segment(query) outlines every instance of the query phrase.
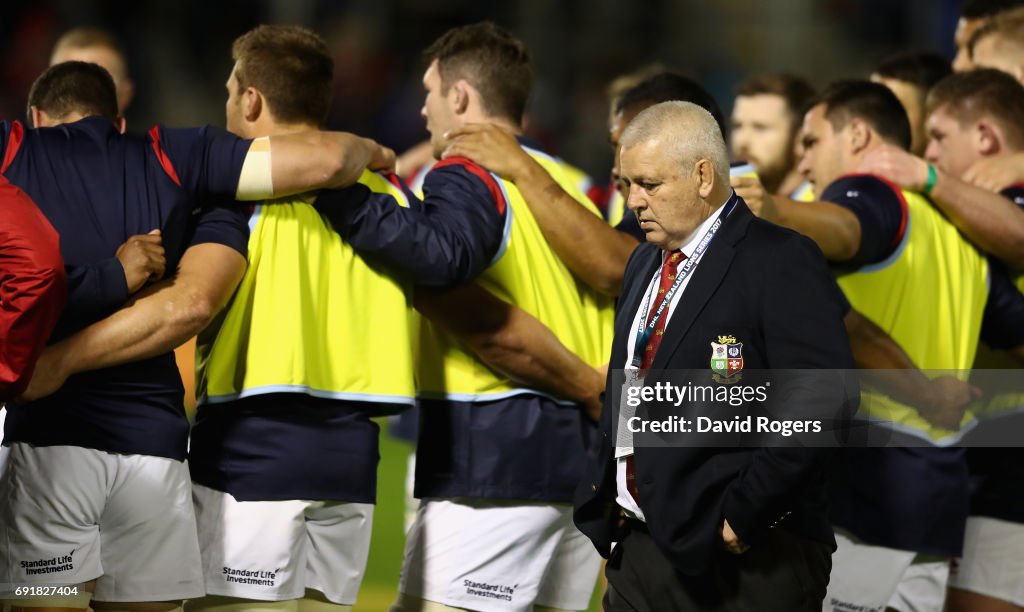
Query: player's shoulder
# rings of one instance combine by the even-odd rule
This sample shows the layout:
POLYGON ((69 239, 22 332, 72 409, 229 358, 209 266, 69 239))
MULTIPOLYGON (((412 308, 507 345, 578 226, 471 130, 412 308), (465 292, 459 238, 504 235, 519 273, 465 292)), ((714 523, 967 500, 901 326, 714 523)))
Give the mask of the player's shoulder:
POLYGON ((465 157, 450 157, 439 161, 434 165, 424 179, 423 191, 426 197, 455 192, 493 201, 501 213, 507 208, 507 198, 504 189, 497 178, 485 168, 465 157))
POLYGON ((894 203, 902 205, 905 199, 902 190, 895 184, 879 176, 871 174, 849 174, 840 177, 827 186, 821 194, 821 199, 825 201, 842 203, 857 201, 864 201, 874 203, 894 203))
POLYGON ((467 157, 457 156, 459 157, 449 157, 438 161, 431 167, 424 180, 425 184, 442 182, 463 180, 467 178, 472 178, 485 182, 491 182, 495 180, 492 174, 486 169, 467 157))
POLYGON ((825 202, 831 202, 839 204, 864 204, 897 206, 902 208, 906 206, 906 199, 898 185, 874 174, 847 174, 830 183, 821 193, 821 200, 825 202))

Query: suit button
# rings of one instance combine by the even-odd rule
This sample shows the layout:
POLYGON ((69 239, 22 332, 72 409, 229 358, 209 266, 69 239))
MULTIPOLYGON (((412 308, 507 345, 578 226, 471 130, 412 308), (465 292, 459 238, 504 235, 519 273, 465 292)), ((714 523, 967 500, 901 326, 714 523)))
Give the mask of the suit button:
POLYGON ((592 492, 597 492, 598 488, 596 484, 591 484, 592 492))

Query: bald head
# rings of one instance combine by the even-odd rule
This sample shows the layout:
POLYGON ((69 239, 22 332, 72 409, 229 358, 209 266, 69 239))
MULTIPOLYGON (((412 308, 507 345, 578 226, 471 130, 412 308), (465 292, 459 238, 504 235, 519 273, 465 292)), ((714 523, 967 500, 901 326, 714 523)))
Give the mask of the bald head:
POLYGON ((647 141, 657 140, 666 147, 666 151, 683 167, 690 167, 701 159, 709 159, 717 177, 728 177, 729 161, 725 142, 717 122, 709 112, 697 105, 689 102, 671 101, 657 104, 644 110, 633 119, 623 133, 620 142, 621 148, 626 149, 647 141))

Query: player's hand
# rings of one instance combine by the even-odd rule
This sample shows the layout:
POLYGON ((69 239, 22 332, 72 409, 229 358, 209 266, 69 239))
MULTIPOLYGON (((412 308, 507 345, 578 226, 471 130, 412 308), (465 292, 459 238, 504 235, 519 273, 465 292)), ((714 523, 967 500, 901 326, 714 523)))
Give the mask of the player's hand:
POLYGON ((730 553, 738 555, 743 553, 750 549, 750 546, 743 542, 739 537, 732 529, 727 519, 724 519, 720 534, 725 549, 730 553))
POLYGON ((596 423, 600 422, 603 404, 600 398, 600 394, 589 398, 583 402, 583 407, 587 417, 596 423))
POLYGON ((960 429, 960 425, 966 411, 971 404, 982 396, 981 390, 967 382, 951 376, 939 376, 929 382, 929 390, 924 404, 917 407, 918 413, 928 422, 934 426, 955 431, 960 429))
POLYGON ((928 163, 924 160, 894 146, 886 144, 881 146, 866 153, 858 167, 857 172, 861 173, 877 175, 905 189, 920 191, 926 183, 928 178, 928 163))
POLYGON ((594 380, 593 387, 593 393, 583 400, 582 404, 586 413, 589 418, 599 423, 603 407, 602 394, 605 389, 605 381, 607 380, 608 366, 607 363, 595 369, 597 376, 594 380))
POLYGON ((63 353, 55 347, 51 346, 44 350, 35 364, 32 377, 26 389, 18 399, 19 402, 27 402, 34 401, 53 394, 62 387, 69 375, 62 359, 63 353))
POLYGON ((1024 181, 1024 153, 1015 153, 1010 155, 995 157, 982 158, 970 166, 963 177, 964 181, 986 190, 996 192, 1016 183, 1024 181))
POLYGON ((513 134, 503 128, 493 124, 483 123, 471 123, 444 134, 448 144, 442 154, 442 158, 455 157, 465 157, 508 180, 514 181, 524 175, 528 168, 528 164, 532 161, 528 154, 521 148, 513 134))
POLYGON ((124 270, 129 294, 133 294, 144 286, 147 282, 161 279, 164 275, 166 263, 160 230, 154 230, 147 234, 130 236, 127 241, 118 248, 116 255, 124 270))
POLYGON ((754 214, 759 217, 769 221, 776 221, 778 217, 778 210, 773 197, 767 192, 759 179, 755 177, 745 176, 730 177, 730 182, 737 195, 743 199, 754 214))
POLYGON ((396 154, 392 149, 383 146, 370 139, 365 139, 368 144, 371 148, 371 158, 366 167, 372 171, 377 171, 387 173, 391 173, 395 172, 396 166, 396 154))

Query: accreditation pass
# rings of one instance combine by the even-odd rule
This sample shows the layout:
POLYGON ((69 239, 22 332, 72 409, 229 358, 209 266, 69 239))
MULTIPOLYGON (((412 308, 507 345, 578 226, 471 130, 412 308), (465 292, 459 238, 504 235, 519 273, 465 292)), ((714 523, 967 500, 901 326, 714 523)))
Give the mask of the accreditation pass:
MULTIPOLYGON (((642 371, 635 366, 627 365, 624 371, 625 375, 625 381, 622 386, 620 397, 618 423, 616 434, 616 441, 615 460, 634 455, 633 438, 632 433, 626 425, 635 414, 637 408, 628 404, 627 398, 631 396, 629 389, 643 387, 642 371)), ((639 393, 634 392, 633 397, 639 397, 639 393)))

